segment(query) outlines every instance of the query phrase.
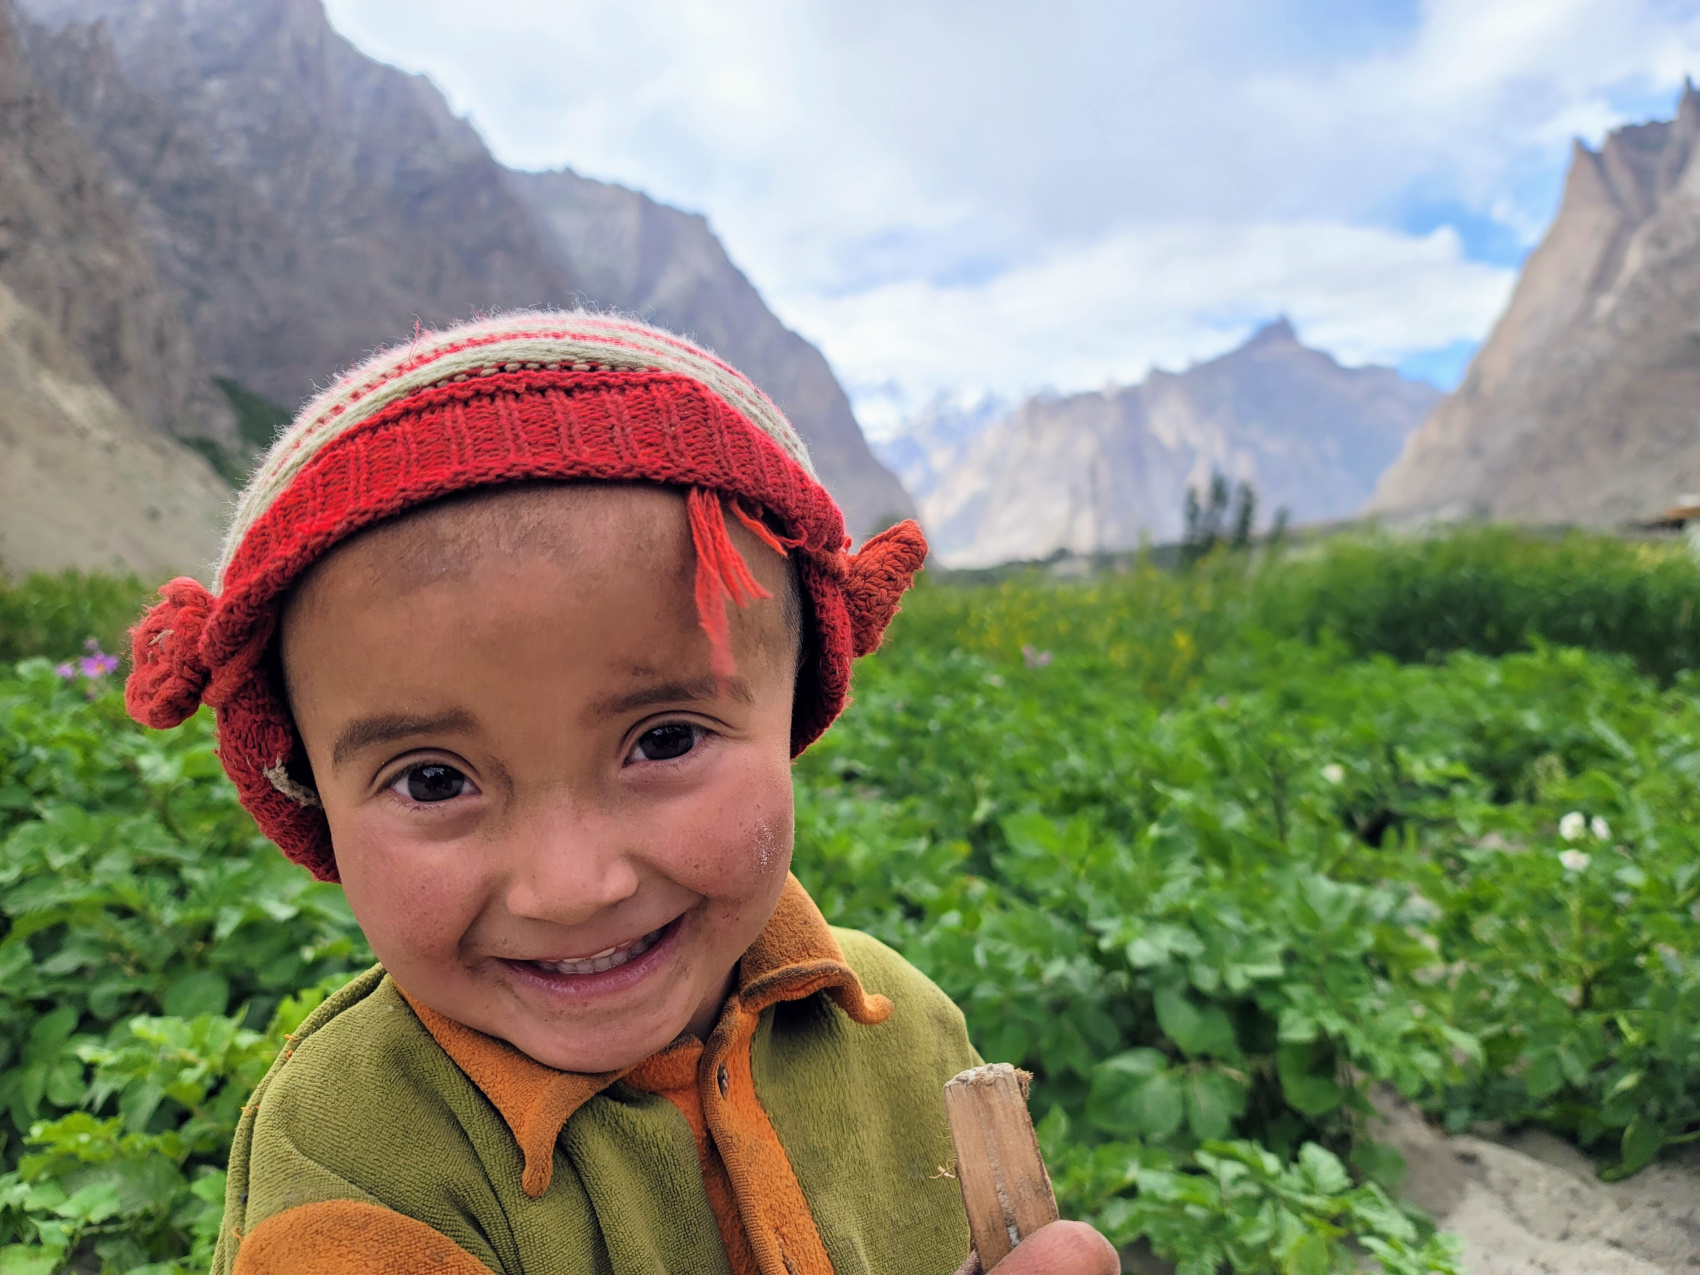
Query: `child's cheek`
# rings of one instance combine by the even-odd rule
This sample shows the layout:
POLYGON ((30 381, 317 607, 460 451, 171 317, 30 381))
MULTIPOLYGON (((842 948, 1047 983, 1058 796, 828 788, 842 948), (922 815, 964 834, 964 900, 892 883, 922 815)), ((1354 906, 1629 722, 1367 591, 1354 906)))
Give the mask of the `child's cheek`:
POLYGON ((356 823, 341 837, 333 836, 346 895, 356 917, 380 961, 389 967, 456 961, 461 938, 476 911, 480 897, 478 882, 466 879, 454 862, 468 863, 468 857, 433 854, 391 836, 376 836, 356 823))
POLYGON ((768 897, 776 879, 782 880, 789 868, 793 845, 794 809, 789 767, 764 766, 743 772, 736 781, 719 785, 700 802, 670 813, 671 828, 650 840, 650 845, 662 848, 663 862, 656 864, 672 879, 707 898, 732 903, 768 897))

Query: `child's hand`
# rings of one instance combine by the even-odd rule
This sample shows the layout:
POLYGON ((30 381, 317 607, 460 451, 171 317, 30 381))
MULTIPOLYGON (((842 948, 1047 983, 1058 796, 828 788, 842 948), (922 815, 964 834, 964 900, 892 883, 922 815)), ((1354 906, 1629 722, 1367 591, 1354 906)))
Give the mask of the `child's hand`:
MULTIPOLYGON (((1080 1222, 1058 1221, 1044 1226, 1027 1237, 996 1267, 996 1275, 1118 1275, 1121 1269, 1119 1256, 1108 1240, 1090 1226, 1080 1222)), ((977 1254, 972 1254, 956 1275, 982 1275, 977 1254)))

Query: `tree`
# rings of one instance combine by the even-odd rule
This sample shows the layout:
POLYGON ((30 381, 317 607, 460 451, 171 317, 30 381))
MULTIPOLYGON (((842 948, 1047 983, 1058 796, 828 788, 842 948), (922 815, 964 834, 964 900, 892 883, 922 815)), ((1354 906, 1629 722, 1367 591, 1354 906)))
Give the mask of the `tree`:
POLYGON ((1185 523, 1180 558, 1183 569, 1188 569, 1215 550, 1225 539, 1230 549, 1238 551, 1249 548, 1254 534, 1257 503, 1256 490, 1249 481, 1240 481, 1231 498, 1227 477, 1213 469, 1205 499, 1201 503, 1198 488, 1189 483, 1185 495, 1184 515, 1185 523))

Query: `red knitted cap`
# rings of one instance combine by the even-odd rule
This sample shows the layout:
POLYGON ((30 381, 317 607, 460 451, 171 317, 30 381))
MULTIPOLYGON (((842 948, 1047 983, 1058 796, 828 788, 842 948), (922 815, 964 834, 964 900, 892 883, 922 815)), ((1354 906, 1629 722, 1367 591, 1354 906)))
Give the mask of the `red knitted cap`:
POLYGON ((190 578, 172 580, 132 633, 134 665, 125 690, 130 714, 147 726, 165 730, 184 721, 204 702, 217 711, 220 760, 264 833, 322 880, 338 877, 327 824, 315 793, 293 777, 307 774, 305 754, 269 653, 282 602, 299 576, 340 541, 373 524, 454 492, 529 480, 647 481, 684 488, 696 557, 696 602, 719 672, 729 670, 727 605, 765 596, 725 531, 724 506, 775 550, 794 555, 814 634, 813 659, 799 674, 791 744, 793 757, 826 730, 847 702, 851 660, 875 649, 926 554, 925 539, 912 520, 892 526, 849 555, 842 513, 817 479, 802 442, 777 408, 740 374, 691 343, 633 320, 576 312, 513 314, 427 335, 363 363, 304 408, 267 454, 239 502, 211 592, 190 578))

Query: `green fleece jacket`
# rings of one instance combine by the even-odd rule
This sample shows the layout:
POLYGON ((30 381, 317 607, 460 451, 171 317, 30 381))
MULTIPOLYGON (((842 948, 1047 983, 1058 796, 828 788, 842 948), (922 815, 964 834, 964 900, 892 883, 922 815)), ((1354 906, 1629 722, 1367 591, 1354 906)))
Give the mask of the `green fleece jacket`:
POLYGON ((555 1072, 412 1001, 380 967, 355 980, 312 1014, 256 1091, 236 1131, 214 1275, 291 1271, 533 1275, 820 1275, 882 1272, 951 1275, 969 1245, 942 1101, 944 1081, 977 1062, 959 1011, 932 983, 886 946, 858 932, 830 929, 794 880, 768 928, 740 964, 734 992, 709 1042, 687 1038, 625 1073, 591 1077, 555 1072))

